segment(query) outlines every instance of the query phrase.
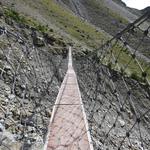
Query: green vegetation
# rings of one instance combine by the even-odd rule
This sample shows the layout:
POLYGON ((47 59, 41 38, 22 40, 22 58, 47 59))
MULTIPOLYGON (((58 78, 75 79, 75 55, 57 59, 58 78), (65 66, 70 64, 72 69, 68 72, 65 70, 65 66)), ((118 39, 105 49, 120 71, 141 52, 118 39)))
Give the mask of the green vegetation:
POLYGON ((20 14, 15 11, 11 9, 5 9, 5 14, 6 16, 11 18, 17 22, 20 23, 26 23, 26 20, 24 16, 18 15, 20 14))
POLYGON ((149 81, 150 79, 150 68, 148 63, 147 63, 143 60, 136 58, 135 55, 130 53, 126 48, 122 48, 122 46, 118 44, 114 46, 103 62, 106 64, 110 65, 113 61, 112 68, 119 70, 117 69, 121 69, 118 71, 123 72, 120 70, 122 70, 128 75, 132 78, 139 81, 144 82, 145 82, 145 80, 146 76, 149 81), (144 71, 143 73, 136 60, 136 59, 137 59, 144 71), (113 60, 113 56, 114 54, 115 60, 113 60), (116 67, 117 65, 118 64, 120 68, 116 67))
POLYGON ((117 19, 120 23, 127 24, 129 23, 125 18, 121 17, 121 15, 110 10, 109 11, 109 15, 117 19))
POLYGON ((92 0, 88 0, 89 5, 93 8, 96 8, 94 10, 97 12, 102 13, 107 16, 107 18, 111 20, 111 18, 115 19, 124 24, 128 24, 129 22, 118 13, 115 12, 110 9, 104 4, 103 0, 99 2, 100 1, 92 0))
POLYGON ((36 20, 26 16, 20 14, 12 9, 6 8, 5 7, 4 13, 7 18, 10 18, 18 23, 28 25, 33 27, 37 29, 38 31, 43 32, 47 32, 48 31, 48 27, 46 26, 44 26, 38 23, 36 20))
MULTIPOLYGON (((41 4, 45 9, 47 14, 53 23, 69 34, 74 37, 78 40, 85 43, 89 46, 93 48, 98 48, 101 42, 101 41, 105 41, 109 39, 108 38, 105 34, 98 31, 92 26, 73 14, 71 11, 63 9, 63 8, 52 0, 39 0, 41 4)), ((146 80, 139 66, 135 60, 134 56, 130 54, 127 49, 121 49, 121 45, 115 45, 117 46, 113 47, 112 51, 113 52, 108 54, 106 58, 103 62, 104 63, 108 65, 110 67, 114 67, 112 68, 117 69, 116 65, 118 62, 120 69, 119 71, 124 70, 123 68, 126 67, 125 72, 125 73, 129 75, 134 79, 142 81, 146 80), (116 63, 111 64, 112 60, 112 54, 113 53, 114 57, 118 60, 115 60, 116 63)), ((11 9, 5 9, 5 15, 10 18, 11 18, 17 22, 20 23, 26 24, 32 26, 41 32, 47 32, 48 30, 48 26, 44 26, 38 23, 36 20, 29 17, 18 14, 18 13, 11 9)), ((115 18, 121 22, 125 24, 127 24, 127 20, 126 20, 119 15, 111 11, 107 8, 107 10, 105 10, 105 12, 107 11, 107 15, 113 17, 111 18, 115 18)), ((146 73, 146 77, 150 80, 150 70, 147 70, 149 64, 145 63, 143 60, 139 60, 140 63, 142 67, 146 73)), ((103 3, 100 4, 102 5, 98 5, 96 1, 88 1, 94 8, 98 8, 95 10, 97 11, 101 9, 106 9, 104 6, 103 8, 103 3)))
POLYGON ((76 16, 70 11, 69 10, 65 10, 60 6, 52 0, 42 0, 41 2, 48 11, 48 14, 52 21, 56 23, 55 24, 61 28, 72 36, 81 41, 86 43, 87 45, 91 47, 96 48, 100 45, 99 44, 102 40, 106 40, 106 38, 104 34, 99 32, 93 27, 84 21, 80 19, 76 16))
MULTIPOLYGON (((61 29, 67 33, 81 42, 85 43, 90 47, 94 48, 98 48, 102 40, 103 41, 107 39, 107 38, 105 34, 96 30, 96 29, 89 24, 87 23, 83 20, 76 16, 70 11, 66 9, 66 10, 63 8, 53 0, 39 0, 41 7, 44 7, 44 13, 47 13, 47 15, 52 22, 61 29)), ((5 16, 14 20, 19 23, 21 23, 32 26, 41 32, 47 32, 48 30, 48 26, 44 26, 34 19, 30 17, 22 15, 11 9, 6 8, 5 11, 5 16)), ((33 8, 32 4, 31 2, 31 5, 33 8)))
MULTIPOLYGON (((99 48, 99 46, 102 41, 106 41, 108 38, 104 33, 97 31, 94 27, 87 23, 83 20, 76 16, 70 11, 66 9, 63 8, 53 0, 40 0, 36 3, 39 3, 42 8, 43 6, 44 10, 44 14, 48 16, 50 20, 64 31, 66 32, 73 37, 74 37, 81 42, 85 43, 90 47, 94 48, 99 48)), ((14 20, 19 23, 23 23, 32 26, 38 30, 42 32, 46 32, 48 31, 48 27, 40 24, 34 19, 29 17, 18 14, 17 12, 11 9, 6 9, 5 11, 5 15, 8 17, 12 18, 14 20)), ((120 16, 120 15, 113 12, 111 12, 108 8, 107 12, 112 18, 114 17, 119 20, 119 21, 124 23, 126 22, 123 17, 122 19, 120 16)), ((103 2, 100 6, 96 1, 87 1, 93 5, 93 8, 97 8, 98 10, 105 9, 104 7, 103 9, 103 2)), ((30 4, 30 6, 35 7, 35 9, 37 9, 39 8, 35 6, 29 1, 26 2, 30 4)))

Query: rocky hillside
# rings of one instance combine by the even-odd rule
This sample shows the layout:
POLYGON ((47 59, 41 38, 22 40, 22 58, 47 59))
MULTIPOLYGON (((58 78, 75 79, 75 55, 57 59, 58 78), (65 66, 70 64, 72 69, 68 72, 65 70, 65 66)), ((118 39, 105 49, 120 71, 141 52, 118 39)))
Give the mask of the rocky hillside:
POLYGON ((33 1, 27 0, 26 1, 20 0, 14 0, 10 2, 9 0, 2 0, 2 3, 6 5, 16 11, 25 14, 25 16, 29 16, 44 25, 54 29, 61 34, 66 36, 67 37, 71 37, 71 39, 76 39, 73 41, 78 41, 82 42, 82 45, 86 45, 92 47, 98 47, 100 42, 107 39, 105 37, 107 33, 101 32, 100 32, 89 24, 84 22, 84 21, 73 14, 69 9, 65 9, 59 5, 53 0, 37 0, 35 4, 33 1), (94 39, 95 43, 92 43, 94 39))
POLYGON ((36 6, 34 2, 28 1, 19 1, 15 0, 13 1, 2 1, 0 4, 0 140, 1 144, 0 149, 3 150, 9 149, 13 150, 17 150, 21 149, 26 150, 32 149, 33 150, 42 149, 45 141, 45 137, 47 133, 47 129, 53 105, 57 95, 59 87, 63 79, 67 65, 67 51, 69 45, 73 46, 76 50, 80 51, 80 54, 91 47, 96 47, 102 40, 106 40, 106 32, 100 32, 96 29, 83 21, 67 10, 65 11, 53 1, 37 1, 36 6), (43 12, 39 12, 39 10, 43 10, 43 12), (93 43, 93 38, 96 42, 93 43), (66 20, 63 20, 65 16, 66 20))
MULTIPOLYGON (((68 45, 73 47, 74 66, 77 73, 83 99, 91 130, 95 150, 104 149, 114 149, 120 141, 116 134, 120 131, 121 137, 126 130, 125 126, 129 127, 133 124, 135 119, 134 108, 130 107, 130 104, 126 104, 125 112, 119 119, 118 127, 113 133, 105 147, 102 147, 102 139, 108 129, 113 123, 111 116, 114 120, 116 114, 115 110, 117 106, 116 95, 112 94, 112 85, 109 81, 108 68, 104 65, 101 66, 98 80, 97 78, 97 72, 92 63, 88 62, 92 55, 95 49, 99 48, 102 44, 124 28, 130 22, 136 19, 141 12, 128 8, 119 0, 56 0, 38 0, 34 1, 28 0, 1 0, 0 5, 0 150, 5 150, 9 149, 14 150, 41 150, 44 144, 48 125, 52 109, 54 103, 61 83, 67 68, 67 59, 68 45), (107 122, 103 125, 107 128, 102 127, 102 132, 98 128, 103 113, 109 109, 109 101, 113 102, 112 113, 108 113, 107 122), (104 79, 106 80, 105 87, 101 88, 104 79), (93 107, 95 111, 93 115, 93 107)), ((133 98, 132 102, 140 114, 150 107, 149 100, 149 90, 136 79, 128 76, 125 79, 129 87, 134 90, 132 94, 133 98)), ((112 73, 112 78, 118 85, 117 90, 120 90, 121 100, 125 99, 128 92, 122 85, 121 74, 114 70, 110 70, 112 73)), ((144 135, 145 142, 144 144, 147 149, 150 145, 149 142, 150 132, 148 127, 150 123, 149 113, 145 115, 142 124, 141 129, 144 135)), ((146 56, 150 57, 149 48, 149 39, 147 36, 146 41, 138 51, 141 57, 141 52, 146 55, 143 64, 145 65, 145 60, 149 60, 146 56)), ((131 45, 133 49, 137 40, 141 39, 142 31, 136 30, 131 38, 131 45)), ((134 128, 133 138, 136 138, 136 142, 133 142, 134 149, 141 150, 140 141, 136 137, 138 129, 134 128)), ((136 70, 134 65, 131 65, 131 75, 136 70)), ((128 59, 124 58, 119 63, 124 64, 128 59)), ((126 143, 124 150, 128 147, 129 143, 126 143)), ((95 62, 96 66, 100 66, 99 62, 95 62)), ((129 55, 124 53, 124 56, 128 58, 129 55)))
POLYGON ((18 14, 17 12, 13 11, 6 7, 1 5, 0 8, 1 12, 0 19, 0 143, 0 150, 4 150, 8 149, 15 150, 24 149, 22 150, 33 149, 40 149, 43 147, 45 136, 47 132, 47 128, 51 114, 53 104, 57 95, 59 87, 63 79, 66 70, 67 64, 67 45, 69 45, 70 40, 65 39, 53 31, 53 29, 46 29, 46 27, 39 24, 33 20, 28 23, 28 18, 18 14))
MULTIPOLYGON (((112 36, 113 36, 122 30, 130 23, 134 21, 139 17, 143 15, 143 13, 148 11, 148 8, 146 8, 142 11, 135 9, 127 7, 121 0, 80 0, 76 1, 72 0, 57 0, 58 3, 64 7, 69 9, 73 11, 76 15, 80 17, 84 20, 90 23, 96 27, 106 32, 112 36)), ((141 49, 139 49, 137 53, 139 53, 138 56, 146 61, 150 62, 149 57, 150 59, 150 53, 148 49, 149 45, 145 40, 142 45, 141 49)), ((136 41, 141 38, 141 34, 135 32, 136 36, 130 40, 130 46, 135 49, 136 49, 136 41)), ((149 25, 149 23, 145 23, 142 27, 142 30, 145 30, 149 25)))
POLYGON ((150 111, 142 118, 140 123, 138 124, 136 120, 136 115, 140 116, 145 113, 145 111, 149 110, 150 104, 150 100, 149 102, 150 95, 149 91, 146 86, 144 86, 135 80, 130 78, 126 77, 122 80, 122 75, 117 72, 107 68, 106 66, 99 66, 99 64, 94 64, 95 60, 89 60, 89 55, 85 54, 84 56, 76 56, 74 60, 77 64, 75 66, 81 91, 82 93, 82 97, 87 115, 93 142, 94 148, 96 150, 104 150, 108 149, 113 150, 118 150, 119 148, 122 150, 129 150, 131 149, 136 150, 140 150, 144 148, 148 150, 150 146, 150 127, 149 129, 150 121, 150 111), (120 148, 120 143, 123 145, 120 148), (141 138, 139 137, 141 133, 141 138), (142 143, 141 141, 145 141, 142 143))
POLYGON ((127 8, 125 4, 120 0, 78 0, 77 1, 71 0, 60 0, 56 2, 58 2, 61 4, 65 5, 70 9, 77 15, 81 17, 90 22, 96 26, 99 27, 112 35, 116 34, 116 33, 122 29, 130 22, 131 22, 137 18, 140 13, 141 12, 136 11, 133 9, 131 9, 127 8), (132 13, 135 12, 137 13, 132 13))
POLYGON ((143 12, 141 13, 146 13, 146 12, 150 11, 150 6, 148 7, 147 7, 141 11, 143 12))

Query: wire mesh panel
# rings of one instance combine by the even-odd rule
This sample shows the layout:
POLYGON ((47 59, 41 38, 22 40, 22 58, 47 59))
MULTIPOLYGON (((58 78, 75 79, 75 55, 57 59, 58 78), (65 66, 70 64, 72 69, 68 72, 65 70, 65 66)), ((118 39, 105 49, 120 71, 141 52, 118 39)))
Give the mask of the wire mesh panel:
POLYGON ((102 150, 110 149, 117 150, 146 150, 150 149, 150 80, 150 61, 149 52, 143 49, 150 49, 150 41, 149 32, 150 28, 149 23, 149 12, 135 21, 134 23, 130 24, 126 28, 104 44, 103 44, 101 48, 95 52, 84 52, 83 56, 78 56, 78 54, 75 55, 76 67, 79 82, 83 100, 86 110, 90 127, 90 132, 92 136, 93 144, 95 149, 102 150))
MULTIPOLYGON (((63 58, 62 54, 56 54, 52 51, 57 48, 50 45, 46 40, 37 39, 36 43, 41 44, 37 46, 34 42, 36 41, 32 41, 33 32, 30 28, 29 30, 31 33, 28 38, 23 37, 18 34, 21 33, 16 31, 12 32, 8 31, 5 27, 0 27, 0 96, 1 94, 0 103, 0 149, 20 149, 10 147, 12 142, 8 142, 8 138, 13 138, 9 141, 18 141, 24 145, 20 147, 23 149, 27 149, 32 148, 33 150, 33 145, 43 146, 45 138, 48 128, 49 119, 51 116, 52 106, 54 105, 55 99, 57 95, 58 89, 64 75, 66 67, 61 67, 66 65, 67 60, 66 57, 67 55, 63 58)), ((59 50, 66 48, 64 47, 58 47, 59 50)))

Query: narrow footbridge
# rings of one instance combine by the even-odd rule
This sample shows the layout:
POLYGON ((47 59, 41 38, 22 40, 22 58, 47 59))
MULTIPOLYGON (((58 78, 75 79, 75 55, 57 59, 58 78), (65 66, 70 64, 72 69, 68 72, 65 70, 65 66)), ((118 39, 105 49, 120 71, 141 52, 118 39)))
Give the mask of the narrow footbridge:
POLYGON ((58 94, 53 110, 52 115, 49 126, 49 130, 46 143, 45 146, 45 150, 93 150, 93 148, 91 138, 89 133, 88 124, 85 113, 78 84, 75 72, 72 65, 72 55, 71 48, 69 48, 69 53, 68 70, 63 81, 58 94))

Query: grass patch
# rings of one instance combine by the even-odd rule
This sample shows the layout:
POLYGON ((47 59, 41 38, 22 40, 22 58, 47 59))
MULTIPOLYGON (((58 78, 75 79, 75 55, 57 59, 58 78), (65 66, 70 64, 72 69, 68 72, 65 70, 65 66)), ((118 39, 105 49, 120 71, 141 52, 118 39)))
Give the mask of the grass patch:
POLYGON ((135 55, 131 54, 127 49, 128 48, 123 48, 118 44, 111 49, 109 55, 108 53, 104 61, 105 64, 111 64, 112 68, 115 69, 119 70, 121 72, 125 69, 125 73, 131 77, 132 78, 139 81, 144 82, 145 82, 145 78, 146 76, 149 81, 150 79, 150 64, 146 63, 145 61, 138 58, 136 58, 140 64, 143 69, 143 73, 137 62, 135 59, 135 55), (112 55, 113 54, 115 58, 115 60, 114 61, 112 55), (116 67, 117 66, 117 62, 120 68, 116 67))
POLYGON ((96 48, 98 47, 101 41, 106 40, 106 36, 102 33, 99 32, 93 27, 73 14, 72 12, 68 10, 64 10, 64 8, 63 8, 52 0, 42 0, 41 2, 48 11, 48 14, 51 20, 52 19, 55 23, 57 25, 72 36, 81 41, 86 43, 87 45, 91 47, 96 48))
POLYGON ((127 24, 129 23, 125 18, 121 17, 121 15, 112 11, 109 9, 109 12, 108 12, 111 17, 112 15, 112 17, 117 19, 120 23, 127 24))
POLYGON ((90 6, 96 11, 100 13, 106 14, 105 15, 109 18, 110 18, 114 20, 114 19, 119 21, 121 23, 126 24, 130 23, 126 20, 128 19, 123 18, 120 14, 113 11, 104 4, 103 0, 100 2, 99 2, 95 0, 88 0, 89 5, 88 3, 89 7, 90 6))
POLYGON ((6 8, 5 7, 4 12, 6 18, 10 18, 16 22, 22 24, 28 25, 32 27, 33 27, 39 31, 44 33, 48 31, 48 27, 40 24, 34 19, 27 16, 25 16, 21 14, 20 14, 14 10, 12 9, 6 8))
POLYGON ((5 12, 4 12, 6 16, 14 20, 19 23, 28 23, 25 21, 27 21, 24 16, 18 15, 20 14, 15 11, 11 9, 5 9, 5 12))
MULTIPOLYGON (((72 12, 66 9, 66 10, 58 4, 52 0, 38 0, 38 3, 42 9, 43 6, 44 10, 42 11, 44 11, 51 21, 52 22, 61 29, 65 31, 65 32, 69 34, 73 37, 80 41, 85 43, 90 47, 94 48, 98 48, 102 41, 106 41, 108 37, 107 38, 105 34, 98 31, 92 26, 73 14, 72 12)), ((6 18, 10 18, 16 21, 16 22, 26 24, 31 26, 35 28, 39 31, 44 33, 48 31, 48 26, 44 26, 40 24, 34 19, 30 17, 17 13, 15 10, 11 9, 5 8, 5 14, 6 18)), ((31 2, 31 6, 33 7, 32 4, 31 2)))

